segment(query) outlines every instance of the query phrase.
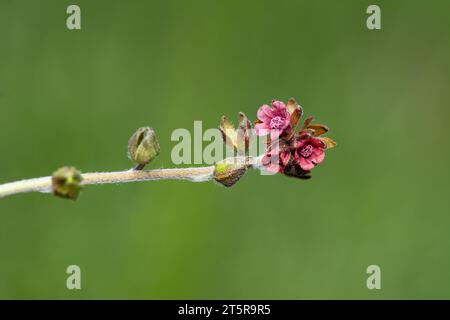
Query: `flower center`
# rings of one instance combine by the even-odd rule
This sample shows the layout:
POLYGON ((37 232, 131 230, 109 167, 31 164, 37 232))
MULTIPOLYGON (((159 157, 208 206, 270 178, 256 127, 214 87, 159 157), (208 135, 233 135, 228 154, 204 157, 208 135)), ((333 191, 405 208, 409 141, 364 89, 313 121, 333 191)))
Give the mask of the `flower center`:
POLYGON ((270 120, 270 127, 271 129, 280 130, 282 129, 285 122, 284 121, 280 116, 276 116, 270 120))
POLYGON ((310 157, 313 151, 313 149, 312 145, 307 145, 303 147, 302 148, 299 153, 302 157, 306 158, 310 157))

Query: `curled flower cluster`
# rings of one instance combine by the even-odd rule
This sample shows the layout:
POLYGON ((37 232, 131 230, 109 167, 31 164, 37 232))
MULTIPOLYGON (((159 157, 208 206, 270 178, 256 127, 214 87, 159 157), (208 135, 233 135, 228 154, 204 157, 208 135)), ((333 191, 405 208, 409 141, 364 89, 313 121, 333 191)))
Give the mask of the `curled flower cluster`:
POLYGON ((265 105, 260 107, 257 113, 258 119, 255 124, 256 134, 260 136, 269 135, 268 146, 261 163, 271 172, 279 172, 286 175, 304 179, 310 178, 309 174, 312 169, 323 161, 325 156, 325 150, 333 148, 336 144, 333 140, 327 137, 322 137, 322 135, 328 132, 328 127, 322 124, 312 124, 313 118, 308 117, 296 133, 296 127, 302 115, 303 110, 292 97, 286 104, 281 101, 272 101, 272 107, 265 105))
POLYGON ((244 113, 239 112, 239 123, 237 129, 227 117, 222 117, 219 128, 225 143, 235 151, 237 155, 216 162, 214 166, 210 166, 199 168, 182 168, 143 170, 160 152, 160 147, 154 131, 151 127, 141 127, 130 138, 128 144, 128 156, 137 166, 132 170, 113 172, 98 172, 81 174, 75 167, 63 167, 55 171, 51 177, 43 177, 0 184, 0 198, 11 195, 28 192, 47 192, 51 190, 56 196, 75 200, 84 185, 115 183, 123 183, 148 180, 175 179, 199 182, 214 180, 226 187, 230 187, 236 184, 249 168, 266 169, 270 172, 282 174, 302 179, 308 179, 310 171, 324 160, 326 150, 333 148, 337 145, 331 138, 322 136, 329 131, 326 126, 321 124, 313 124, 313 117, 308 117, 297 131, 296 127, 303 113, 302 109, 292 97, 287 104, 281 101, 272 101, 272 106, 264 105, 259 108, 254 130, 251 123, 244 113), (267 143, 263 155, 258 155, 258 151, 254 149, 255 135, 267 137, 267 143), (252 156, 250 150, 255 151, 256 155, 252 156))

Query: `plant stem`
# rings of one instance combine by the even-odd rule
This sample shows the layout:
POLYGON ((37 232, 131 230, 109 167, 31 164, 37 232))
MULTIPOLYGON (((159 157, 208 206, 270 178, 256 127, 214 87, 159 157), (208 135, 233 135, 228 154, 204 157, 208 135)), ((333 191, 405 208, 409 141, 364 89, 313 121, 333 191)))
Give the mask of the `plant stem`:
MULTIPOLYGON (((194 182, 199 182, 208 181, 213 178, 214 166, 208 166, 209 167, 185 168, 164 169, 146 170, 132 170, 112 172, 107 172, 85 173, 81 175, 83 179, 80 185, 115 184, 141 181, 158 180, 165 180, 169 179, 176 180, 188 180, 194 182)), ((0 198, 16 194, 30 192, 52 192, 52 176, 24 180, 7 183, 0 185, 0 198)))
MULTIPOLYGON (((136 170, 136 168, 125 171, 109 172, 98 172, 81 174, 82 178, 80 185, 118 184, 141 181, 162 180, 186 180, 194 182, 203 182, 212 180, 214 177, 215 166, 183 168, 157 169, 151 170, 136 170)), ((23 180, 2 184, 0 184, 0 198, 16 194, 31 192, 36 192, 49 193, 53 191, 52 180, 52 176, 43 177, 23 180)), ((254 157, 237 156, 225 159, 224 161, 244 162, 255 169, 261 170, 263 167, 261 163, 262 156, 254 157)))

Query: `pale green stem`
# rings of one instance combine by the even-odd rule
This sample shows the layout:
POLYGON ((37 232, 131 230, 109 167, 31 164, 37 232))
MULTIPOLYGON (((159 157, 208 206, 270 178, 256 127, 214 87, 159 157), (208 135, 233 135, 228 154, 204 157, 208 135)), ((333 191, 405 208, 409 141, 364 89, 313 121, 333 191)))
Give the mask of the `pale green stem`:
MULTIPOLYGON (((82 174, 82 178, 81 185, 116 184, 140 181, 161 180, 165 180, 169 179, 176 180, 187 180, 195 182, 200 182, 212 180, 214 170, 214 166, 208 166, 210 167, 188 168, 165 169, 145 170, 133 170, 113 172, 106 172, 86 173, 82 174)), ((0 198, 15 194, 31 192, 52 192, 52 176, 45 177, 16 181, 0 185, 0 198)))
MULTIPOLYGON (((104 172, 86 173, 82 174, 82 178, 81 185, 117 184, 141 181, 162 180, 186 180, 194 182, 201 182, 208 181, 213 179, 215 166, 208 166, 206 167, 182 168, 143 170, 132 170, 112 172, 104 172)), ((45 193, 52 192, 52 176, 37 178, 23 180, 2 184, 0 186, 0 198, 16 194, 31 192, 41 192, 45 193)), ((260 168, 260 157, 256 158, 247 158, 249 164, 256 168, 260 168)), ((243 158, 237 157, 238 160, 243 158)))

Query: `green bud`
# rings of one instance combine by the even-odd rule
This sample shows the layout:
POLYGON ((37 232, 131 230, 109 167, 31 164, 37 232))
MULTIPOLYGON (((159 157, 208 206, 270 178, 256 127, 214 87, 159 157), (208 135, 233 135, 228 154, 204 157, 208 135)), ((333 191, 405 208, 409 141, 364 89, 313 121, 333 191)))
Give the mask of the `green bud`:
POLYGON ((229 158, 222 161, 216 163, 214 173, 214 179, 218 182, 226 187, 230 187, 234 185, 246 172, 249 166, 250 166, 248 162, 248 158, 244 157, 240 157, 236 158, 229 158))
POLYGON ((82 177, 79 171, 74 167, 62 167, 54 172, 52 176, 52 187, 54 195, 60 197, 69 199, 76 200, 82 188, 80 184, 82 180, 82 177))
POLYGON ((142 167, 152 161, 158 155, 160 151, 160 147, 155 133, 153 129, 149 127, 141 127, 135 132, 129 140, 128 145, 128 155, 130 159, 137 164, 142 167))

